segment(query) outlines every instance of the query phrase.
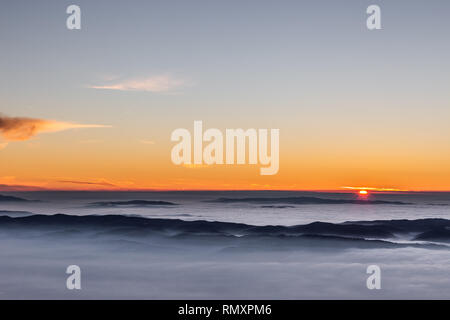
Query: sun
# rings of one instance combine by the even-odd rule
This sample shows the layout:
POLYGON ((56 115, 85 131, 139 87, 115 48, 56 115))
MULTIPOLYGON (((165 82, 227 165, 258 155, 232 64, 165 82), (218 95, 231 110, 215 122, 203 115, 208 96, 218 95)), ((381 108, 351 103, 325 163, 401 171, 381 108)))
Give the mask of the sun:
POLYGON ((368 191, 366 190, 360 190, 359 193, 361 195, 367 195, 368 193, 368 191))

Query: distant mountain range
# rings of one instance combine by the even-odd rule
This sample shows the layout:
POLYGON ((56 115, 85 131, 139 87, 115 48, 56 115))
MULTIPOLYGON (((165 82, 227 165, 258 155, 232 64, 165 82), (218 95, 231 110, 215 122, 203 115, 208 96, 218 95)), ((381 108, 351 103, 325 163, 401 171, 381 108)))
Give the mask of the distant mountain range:
POLYGON ((11 196, 0 195, 0 202, 22 202, 31 201, 29 200, 17 197, 11 196))

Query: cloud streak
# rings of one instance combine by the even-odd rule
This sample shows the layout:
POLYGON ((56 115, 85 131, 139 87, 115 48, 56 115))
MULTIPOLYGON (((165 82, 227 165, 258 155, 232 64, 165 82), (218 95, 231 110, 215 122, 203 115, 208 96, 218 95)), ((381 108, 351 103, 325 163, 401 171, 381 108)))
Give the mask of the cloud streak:
POLYGON ((382 191, 408 191, 406 190, 399 189, 393 188, 375 187, 362 187, 346 186, 341 187, 344 189, 357 190, 365 190, 382 191))
POLYGON ((49 190, 45 188, 40 186, 28 185, 14 185, 4 184, 0 184, 0 191, 5 192, 24 191, 38 191, 49 190))
POLYGON ((140 141, 142 144, 153 145, 155 144, 155 142, 151 140, 140 140, 140 141))
MULTIPOLYGON (((80 128, 99 128, 110 127, 105 125, 85 124, 80 124, 68 122, 21 117, 9 117, 0 114, 0 135, 7 141, 24 141, 29 139, 40 133, 55 132, 80 128)), ((4 142, 0 146, 5 147, 4 142)))
POLYGON ((58 180, 57 182, 69 184, 86 185, 92 185, 103 186, 114 187, 117 186, 113 184, 105 181, 95 182, 86 181, 68 180, 58 180))
POLYGON ((119 82, 112 82, 107 84, 90 86, 90 88, 97 89, 115 90, 124 91, 141 91, 148 92, 161 93, 168 92, 185 85, 187 83, 183 80, 175 78, 169 75, 159 75, 145 78, 124 80, 119 82))

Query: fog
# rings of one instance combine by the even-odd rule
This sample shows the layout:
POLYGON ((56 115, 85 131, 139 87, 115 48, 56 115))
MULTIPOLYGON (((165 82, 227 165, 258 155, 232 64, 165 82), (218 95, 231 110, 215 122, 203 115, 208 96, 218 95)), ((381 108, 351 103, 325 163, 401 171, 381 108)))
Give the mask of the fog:
POLYGON ((181 232, 165 228, 160 232, 124 230, 115 225, 113 229, 74 224, 65 226, 52 223, 22 226, 1 224, 0 231, 0 299, 425 299, 450 299, 450 249, 444 244, 431 246, 390 243, 387 247, 380 241, 370 242, 372 245, 359 245, 369 241, 355 239, 291 238, 283 236, 233 236, 223 233, 222 229, 216 232, 198 230, 187 232, 192 226, 181 232), (381 290, 369 290, 366 286, 366 267, 373 264, 381 266, 381 290), (81 290, 67 290, 65 269, 70 265, 78 265, 81 269, 81 290))

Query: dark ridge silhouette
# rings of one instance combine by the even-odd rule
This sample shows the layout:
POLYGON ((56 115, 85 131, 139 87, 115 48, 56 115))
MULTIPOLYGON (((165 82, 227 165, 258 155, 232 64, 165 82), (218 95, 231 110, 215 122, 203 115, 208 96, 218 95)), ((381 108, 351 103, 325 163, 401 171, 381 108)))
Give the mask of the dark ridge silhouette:
POLYGON ((45 230, 47 232, 62 234, 70 229, 70 234, 78 234, 78 232, 94 232, 97 236, 101 235, 134 237, 159 236, 175 239, 176 237, 181 238, 204 241, 206 236, 216 240, 227 241, 233 238, 233 241, 250 241, 254 239, 274 241, 278 243, 294 242, 299 239, 303 241, 318 239, 345 239, 349 241, 368 241, 367 239, 382 241, 387 241, 401 236, 408 237, 412 232, 420 234, 414 240, 424 240, 440 242, 450 240, 450 220, 442 219, 396 220, 364 221, 356 221, 341 223, 314 222, 309 224, 292 226, 256 226, 238 223, 200 221, 187 221, 176 219, 158 219, 118 215, 92 216, 78 216, 58 214, 54 215, 36 215, 21 217, 0 216, 0 231, 22 230, 29 231, 45 230))
POLYGON ((16 211, 4 210, 0 210, 0 215, 11 215, 15 216, 26 215, 33 215, 34 213, 26 211, 16 211))
POLYGON ((29 200, 17 197, 11 196, 0 195, 0 202, 24 202, 31 201, 33 200, 29 200))
POLYGON ((441 228, 436 228, 436 229, 424 232, 415 237, 415 240, 427 241, 444 242, 450 242, 450 231, 449 227, 443 227, 441 228))
POLYGON ((274 204, 295 204, 299 205, 308 204, 351 204, 372 205, 381 204, 404 205, 410 205, 411 203, 396 201, 369 200, 347 199, 329 199, 313 197, 285 197, 281 198, 220 198, 213 200, 208 200, 204 202, 229 203, 252 203, 261 204, 265 203, 274 204))
POLYGON ((89 204, 90 206, 103 207, 127 206, 134 206, 138 207, 143 206, 141 207, 150 206, 174 206, 179 204, 165 201, 142 200, 129 200, 131 201, 126 201, 94 202, 89 204))
POLYGON ((275 208, 279 209, 290 208, 295 208, 295 206, 289 205, 264 205, 260 207, 263 208, 275 208))

